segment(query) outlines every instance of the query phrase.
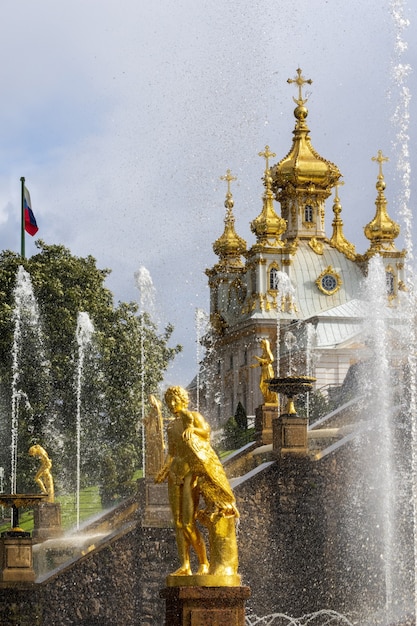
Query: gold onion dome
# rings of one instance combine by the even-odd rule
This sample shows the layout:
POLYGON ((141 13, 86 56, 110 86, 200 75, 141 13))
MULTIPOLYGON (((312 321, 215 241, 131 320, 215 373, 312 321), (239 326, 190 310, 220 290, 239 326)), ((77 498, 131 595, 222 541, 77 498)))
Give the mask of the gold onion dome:
POLYGON ((238 268, 243 267, 241 256, 246 253, 246 241, 237 234, 234 227, 235 221, 233 213, 234 200, 230 188, 230 182, 237 179, 232 176, 228 169, 226 175, 221 177, 222 180, 226 180, 228 185, 225 202, 226 214, 224 221, 225 225, 223 234, 213 243, 213 249, 216 255, 220 256, 220 260, 217 267, 223 269, 238 268))
POLYGON ((263 207, 261 213, 252 221, 250 226, 257 239, 258 246, 263 247, 275 247, 285 245, 280 241, 280 236, 285 232, 287 224, 286 220, 277 215, 273 206, 274 196, 272 190, 272 181, 271 172, 269 168, 269 158, 277 155, 270 151, 269 146, 265 146, 264 152, 260 152, 258 155, 266 159, 266 167, 263 178, 265 189, 263 196, 263 207))
POLYGON ((296 122, 292 147, 289 152, 279 163, 272 167, 271 172, 273 181, 272 186, 278 200, 281 194, 280 189, 284 190, 289 187, 311 190, 312 186, 317 190, 324 192, 325 198, 329 196, 332 188, 340 177, 341 173, 336 165, 320 156, 313 147, 309 135, 310 131, 306 123, 308 111, 305 105, 308 99, 302 97, 302 88, 306 83, 311 84, 311 79, 306 80, 302 75, 302 70, 298 67, 296 79, 288 79, 287 83, 295 83, 299 90, 298 98, 292 98, 297 105, 294 111, 296 122))
POLYGON ((394 239, 400 234, 400 226, 393 220, 389 216, 387 212, 387 201, 384 193, 386 186, 382 169, 382 163, 388 161, 388 157, 384 157, 381 150, 379 150, 377 157, 372 157, 372 160, 378 162, 379 166, 379 171, 376 186, 378 193, 375 203, 376 207, 376 214, 372 221, 367 224, 364 229, 365 236, 371 241, 370 250, 377 252, 378 251, 391 250, 395 249, 394 239))

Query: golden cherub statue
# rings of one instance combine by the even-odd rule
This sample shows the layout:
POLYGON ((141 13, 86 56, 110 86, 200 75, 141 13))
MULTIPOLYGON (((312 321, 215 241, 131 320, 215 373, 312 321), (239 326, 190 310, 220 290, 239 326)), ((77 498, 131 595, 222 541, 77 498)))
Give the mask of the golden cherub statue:
POLYGON ((259 386, 266 404, 278 404, 278 397, 277 393, 270 390, 269 385, 267 381, 274 378, 274 372, 272 364, 274 359, 270 346, 270 343, 268 339, 262 339, 261 342, 262 354, 260 357, 255 355, 254 357, 258 362, 258 363, 251 365, 252 368, 261 367, 261 373, 259 386))
POLYGON ((49 457, 44 448, 38 444, 36 444, 31 446, 28 452, 30 456, 36 457, 40 459, 40 466, 36 474, 34 479, 40 488, 43 494, 47 494, 46 502, 53 503, 54 501, 54 485, 51 472, 52 462, 49 457))
POLYGON ((238 558, 235 528, 235 519, 239 517, 234 496, 219 458, 210 444, 210 427, 204 418, 200 413, 188 410, 189 398, 187 391, 179 386, 169 387, 165 394, 165 401, 174 417, 167 429, 168 443, 168 453, 165 463, 156 477, 156 483, 168 479, 169 498, 174 520, 178 553, 181 567, 168 578, 168 584, 182 584, 180 580, 177 582, 171 577, 192 576, 190 561, 190 547, 197 553, 199 565, 194 585, 207 585, 206 575, 212 576, 210 583, 219 586, 240 584, 240 578, 237 574, 238 558), (209 532, 210 564, 208 560, 205 543, 196 523, 197 519, 207 527, 209 532), (203 510, 198 510, 200 494, 204 500, 207 507, 203 510))

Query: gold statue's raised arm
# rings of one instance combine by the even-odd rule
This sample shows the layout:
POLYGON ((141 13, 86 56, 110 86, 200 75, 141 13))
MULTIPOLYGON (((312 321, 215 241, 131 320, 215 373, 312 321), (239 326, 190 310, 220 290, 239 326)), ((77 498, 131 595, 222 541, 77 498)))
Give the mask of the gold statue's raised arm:
POLYGON ((36 474, 34 479, 40 488, 41 492, 48 495, 46 502, 53 503, 54 501, 54 485, 51 472, 52 462, 49 457, 44 448, 38 444, 31 446, 28 452, 30 456, 36 457, 40 459, 40 466, 36 474))

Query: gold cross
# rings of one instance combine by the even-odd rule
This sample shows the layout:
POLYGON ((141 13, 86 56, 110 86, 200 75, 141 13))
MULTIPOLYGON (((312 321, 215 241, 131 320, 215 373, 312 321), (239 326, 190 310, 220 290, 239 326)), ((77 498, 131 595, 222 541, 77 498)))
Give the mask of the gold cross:
POLYGON ((270 151, 270 147, 267 145, 266 144, 264 151, 258 153, 259 156, 265 158, 266 164, 266 168, 264 169, 268 170, 269 168, 269 158, 274 157, 276 157, 276 154, 270 151))
POLYGON ((236 181, 237 179, 237 177, 235 177, 231 174, 231 170, 229 168, 226 173, 226 175, 220 177, 221 180, 223 180, 227 181, 227 193, 230 194, 231 194, 230 185, 231 181, 236 181))
POLYGON ((378 178, 382 179, 383 178, 382 165, 383 162, 387 162, 389 161, 388 157, 384 157, 382 151, 383 150, 378 150, 378 154, 377 157, 372 157, 372 161, 378 162, 379 164, 379 171, 378 178))
POLYGON ((297 77, 293 79, 287 79, 288 84, 297 83, 299 91, 298 99, 293 97, 294 102, 300 106, 306 103, 308 98, 303 100, 302 95, 302 89, 303 85, 307 84, 311 85, 313 81, 310 79, 305 79, 302 75, 302 71, 299 67, 296 71, 297 71, 297 77))
POLYGON ((345 183, 344 181, 340 180, 338 180, 335 184, 335 201, 339 201, 340 199, 338 194, 339 188, 339 187, 344 185, 345 183))

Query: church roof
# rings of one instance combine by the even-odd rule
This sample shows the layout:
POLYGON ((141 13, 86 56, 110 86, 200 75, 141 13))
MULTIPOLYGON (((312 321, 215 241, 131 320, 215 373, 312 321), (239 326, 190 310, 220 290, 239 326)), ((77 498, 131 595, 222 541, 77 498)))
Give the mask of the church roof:
MULTIPOLYGON (((280 312, 281 319, 307 319, 318 316, 350 317, 353 313, 356 318, 360 313, 354 313, 357 309, 356 303, 350 303, 351 299, 356 302, 360 284, 364 277, 358 264, 346 257, 347 256, 324 241, 320 248, 321 254, 316 253, 307 241, 301 240, 288 268, 288 274, 294 290, 293 298, 295 305, 295 310, 280 312)), ((272 309, 261 311, 255 311, 251 314, 251 318, 275 319, 277 310, 272 309)))

